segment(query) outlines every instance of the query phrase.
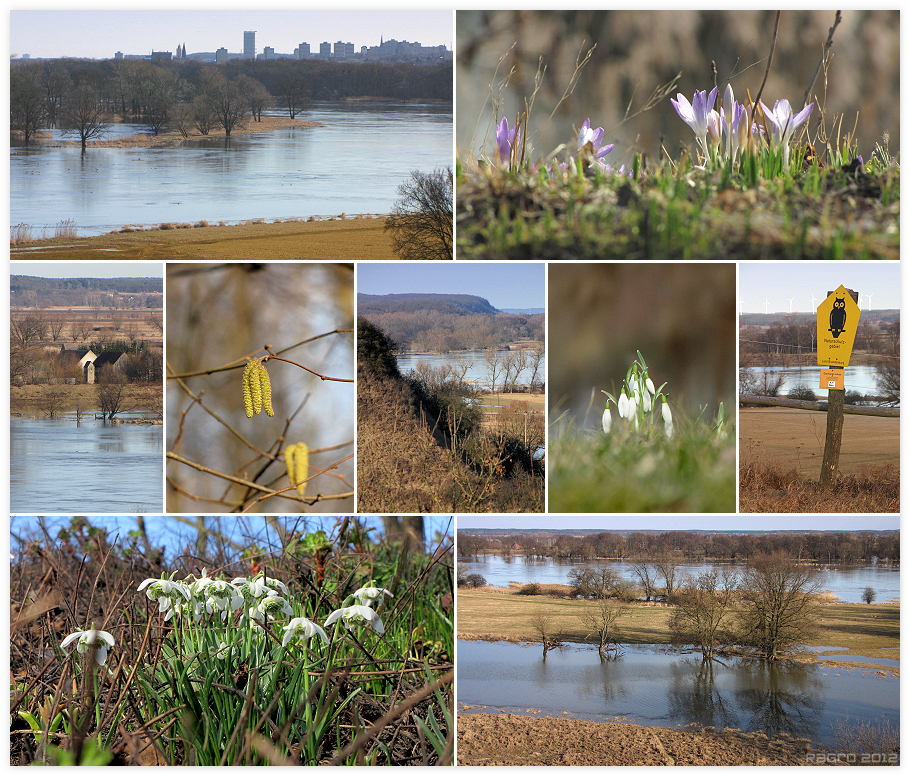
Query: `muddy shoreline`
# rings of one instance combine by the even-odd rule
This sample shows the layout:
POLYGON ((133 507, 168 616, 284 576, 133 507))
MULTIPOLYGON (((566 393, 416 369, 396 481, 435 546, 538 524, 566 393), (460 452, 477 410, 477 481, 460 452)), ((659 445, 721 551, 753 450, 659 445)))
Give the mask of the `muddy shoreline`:
POLYGON ((761 732, 749 733, 732 729, 717 730, 710 727, 701 730, 648 727, 618 722, 602 722, 548 717, 538 718, 509 714, 465 713, 459 708, 457 740, 457 761, 459 765, 546 766, 765 765, 807 765, 821 757, 807 739, 794 739, 784 736, 772 738, 761 732))

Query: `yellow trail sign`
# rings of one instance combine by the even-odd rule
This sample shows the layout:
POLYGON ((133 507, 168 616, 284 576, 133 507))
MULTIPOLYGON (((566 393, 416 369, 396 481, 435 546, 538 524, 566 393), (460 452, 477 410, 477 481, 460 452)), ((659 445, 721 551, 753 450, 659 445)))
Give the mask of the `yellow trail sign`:
POLYGON ((817 309, 817 364, 839 367, 848 367, 854 343, 861 311, 848 290, 841 284, 837 289, 828 296, 817 309))

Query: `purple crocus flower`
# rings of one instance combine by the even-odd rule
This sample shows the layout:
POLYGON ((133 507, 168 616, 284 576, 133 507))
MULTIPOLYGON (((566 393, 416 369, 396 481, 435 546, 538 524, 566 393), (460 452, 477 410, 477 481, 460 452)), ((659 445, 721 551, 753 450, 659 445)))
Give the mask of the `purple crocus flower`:
POLYGON ((717 93, 716 87, 709 93, 702 91, 696 91, 691 104, 681 92, 677 96, 677 100, 670 99, 680 118, 688 124, 695 134, 706 155, 707 155, 707 141, 706 137, 708 132, 709 116, 713 109, 717 93))
POLYGON ((510 130, 507 119, 504 117, 501 122, 497 125, 496 132, 496 142, 498 151, 499 161, 504 164, 509 164, 511 160, 514 147, 520 143, 520 129, 516 133, 517 127, 510 130))
POLYGON ((591 130, 590 119, 585 119, 578 137, 578 150, 580 151, 589 141, 592 145, 594 153, 594 159, 600 166, 603 171, 610 174, 614 171, 612 167, 603 161, 603 157, 610 153, 614 149, 614 144, 609 144, 601 146, 604 134, 604 130, 601 126, 595 130, 591 130))
POLYGON ((788 100, 784 99, 776 101, 773 109, 769 109, 765 104, 760 102, 761 107, 767 118, 773 144, 782 146, 784 163, 786 165, 789 159, 789 140, 795 129, 804 124, 812 112, 814 104, 810 103, 794 116, 788 100))

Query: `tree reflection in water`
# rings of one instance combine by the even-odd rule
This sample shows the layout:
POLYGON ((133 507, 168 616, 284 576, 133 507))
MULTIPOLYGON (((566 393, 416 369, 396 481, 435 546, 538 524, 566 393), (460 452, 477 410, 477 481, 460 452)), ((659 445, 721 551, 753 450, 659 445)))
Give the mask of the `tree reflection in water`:
POLYGON ((787 661, 772 663, 766 661, 735 658, 725 661, 703 661, 698 656, 674 661, 670 667, 671 681, 668 693, 669 716, 686 724, 695 723, 705 726, 733 727, 745 730, 760 730, 771 736, 783 733, 791 736, 817 738, 822 716, 824 686, 816 666, 787 661))

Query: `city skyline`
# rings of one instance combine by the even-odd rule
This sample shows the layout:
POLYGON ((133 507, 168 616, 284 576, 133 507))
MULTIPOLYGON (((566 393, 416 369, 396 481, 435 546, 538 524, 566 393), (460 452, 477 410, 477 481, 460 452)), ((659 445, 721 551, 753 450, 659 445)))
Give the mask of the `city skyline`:
POLYGON ((119 51, 129 56, 149 54, 153 51, 175 51, 178 45, 186 45, 187 53, 213 52, 223 47, 233 54, 243 52, 244 31, 256 31, 256 53, 261 54, 266 45, 279 54, 292 54, 302 41, 309 43, 312 51, 318 52, 320 42, 353 42, 356 54, 362 46, 379 46, 382 39, 406 40, 428 46, 444 45, 451 51, 454 37, 453 15, 450 11, 211 11, 10 11, 10 57, 50 58, 61 57, 110 59, 119 51))

